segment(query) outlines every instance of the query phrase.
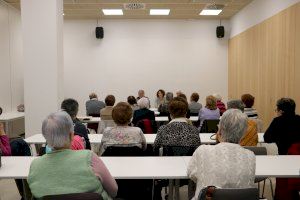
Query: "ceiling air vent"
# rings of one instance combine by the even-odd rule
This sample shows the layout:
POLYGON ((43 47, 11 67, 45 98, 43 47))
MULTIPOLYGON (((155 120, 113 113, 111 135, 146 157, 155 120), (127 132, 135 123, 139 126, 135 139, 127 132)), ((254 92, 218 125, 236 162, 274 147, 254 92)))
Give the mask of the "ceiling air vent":
POLYGON ((144 10, 146 6, 145 7, 145 3, 125 3, 124 5, 124 9, 127 10, 144 10))
POLYGON ((224 7, 224 5, 220 4, 211 4, 207 5, 205 9, 220 10, 222 10, 224 7))

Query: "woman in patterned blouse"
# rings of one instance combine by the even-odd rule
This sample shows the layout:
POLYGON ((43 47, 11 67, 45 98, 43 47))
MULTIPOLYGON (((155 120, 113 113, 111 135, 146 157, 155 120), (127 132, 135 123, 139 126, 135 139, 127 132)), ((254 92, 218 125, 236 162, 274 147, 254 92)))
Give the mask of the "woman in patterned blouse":
POLYGON ((137 127, 132 127, 127 125, 130 123, 133 113, 131 106, 128 103, 124 102, 120 102, 113 108, 112 113, 112 117, 117 126, 113 127, 109 127, 104 130, 103 136, 101 141, 101 145, 100 154, 103 154, 105 150, 108 146, 137 146, 145 150, 147 146, 145 137, 141 129, 137 127))
POLYGON ((188 104, 186 100, 180 97, 174 97, 169 103, 169 107, 168 107, 172 120, 166 125, 160 127, 157 133, 156 138, 154 142, 154 149, 156 150, 161 147, 166 146, 184 146, 197 147, 201 144, 198 130, 195 126, 188 124, 188 119, 187 121, 186 116, 188 109, 188 104))

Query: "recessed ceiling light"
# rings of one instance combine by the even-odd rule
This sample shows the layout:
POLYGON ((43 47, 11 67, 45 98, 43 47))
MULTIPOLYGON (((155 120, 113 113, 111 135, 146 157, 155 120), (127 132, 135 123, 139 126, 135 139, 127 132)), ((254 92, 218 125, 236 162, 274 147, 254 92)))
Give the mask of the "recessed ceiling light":
POLYGON ((102 9, 102 10, 105 16, 106 15, 123 15, 123 10, 121 9, 102 9))
POLYGON ((170 9, 150 9, 150 15, 169 15, 170 11, 170 9))
POLYGON ((200 13, 199 15, 219 15, 222 11, 223 10, 217 9, 203 9, 200 13))

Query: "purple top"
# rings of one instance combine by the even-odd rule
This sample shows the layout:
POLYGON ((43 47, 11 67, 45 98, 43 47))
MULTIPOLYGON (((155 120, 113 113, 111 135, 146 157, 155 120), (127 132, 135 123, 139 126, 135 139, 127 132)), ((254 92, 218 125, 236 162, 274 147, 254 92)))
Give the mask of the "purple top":
POLYGON ((203 108, 199 111, 199 115, 198 115, 200 122, 199 130, 201 130, 202 125, 205 119, 206 120, 215 119, 219 119, 220 117, 220 110, 218 108, 214 110, 211 110, 205 107, 203 108))
POLYGON ((2 152, 2 155, 5 156, 11 156, 11 149, 8 136, 6 135, 1 135, 0 138, 0 148, 2 152))

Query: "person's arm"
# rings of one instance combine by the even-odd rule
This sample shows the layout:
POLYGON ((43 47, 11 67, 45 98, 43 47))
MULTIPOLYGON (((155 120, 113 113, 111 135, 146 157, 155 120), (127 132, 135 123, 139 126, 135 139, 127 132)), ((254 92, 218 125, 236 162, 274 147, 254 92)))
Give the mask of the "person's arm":
POLYGON ((3 123, 0 123, 0 148, 2 152, 2 155, 5 156, 11 156, 11 149, 8 136, 5 134, 4 129, 3 123))
POLYGON ((143 150, 146 150, 147 148, 147 144, 146 139, 142 130, 140 128, 139 132, 140 130, 140 134, 142 139, 142 146, 143 150))
POLYGON ((78 135, 84 138, 86 143, 86 149, 91 149, 90 141, 89 140, 88 136, 89 132, 87 128, 80 122, 75 121, 77 122, 75 122, 74 131, 75 135, 78 135))
POLYGON ((273 120, 270 125, 266 131, 264 135, 264 142, 267 143, 271 143, 276 142, 277 133, 276 122, 276 118, 274 119, 273 120))
POLYGON ((197 154, 199 150, 200 146, 193 154, 193 155, 190 160, 187 168, 187 174, 190 179, 194 182, 196 183, 197 181, 197 170, 198 172, 197 163, 197 154))
POLYGON ((157 132, 157 134, 155 138, 155 140, 153 146, 154 151, 158 150, 162 145, 162 133, 163 135, 162 130, 163 126, 159 128, 157 132))
POLYGON ((109 171, 101 159, 94 153, 92 153, 92 161, 91 165, 92 169, 95 174, 100 180, 105 191, 112 197, 116 197, 118 189, 118 186, 115 180, 111 175, 109 171))

